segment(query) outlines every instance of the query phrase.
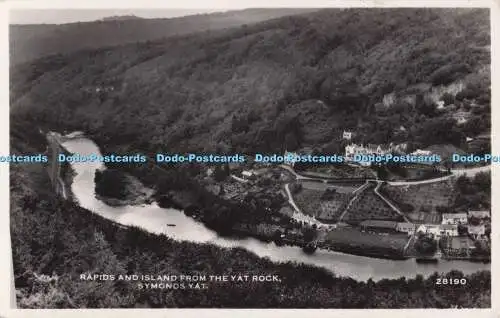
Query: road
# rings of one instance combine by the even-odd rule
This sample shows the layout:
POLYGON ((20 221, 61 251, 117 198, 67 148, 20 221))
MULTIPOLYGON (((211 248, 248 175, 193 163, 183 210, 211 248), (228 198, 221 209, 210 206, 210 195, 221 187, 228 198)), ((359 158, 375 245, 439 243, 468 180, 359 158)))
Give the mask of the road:
MULTIPOLYGON (((490 165, 485 166, 467 169, 452 169, 451 174, 443 177, 417 181, 407 181, 387 182, 387 184, 395 186, 401 186, 434 183, 444 181, 456 176, 465 175, 469 177, 476 175, 477 173, 490 171, 490 165)), ((356 190, 355 196, 350 200, 346 208, 339 218, 339 222, 346 213, 350 205, 355 201, 358 196, 359 192, 363 192, 358 190, 364 190, 370 181, 377 182, 377 186, 374 190, 375 194, 378 196, 396 212, 403 217, 406 222, 412 223, 401 211, 382 195, 378 192, 378 188, 382 185, 382 180, 371 179, 367 179, 365 184, 356 190)), ((318 224, 316 225, 324 224, 303 213, 294 201, 289 188, 289 184, 285 184, 285 189, 288 197, 288 201, 295 211, 293 218, 299 221, 303 221, 312 224, 318 224)), ((318 177, 318 178, 307 177, 299 174, 291 167, 287 165, 280 165, 280 167, 286 170, 295 176, 296 180, 313 180, 324 181, 328 179, 318 177)))
POLYGON ((382 182, 379 182, 375 188, 374 191, 375 194, 379 197, 388 205, 408 223, 412 223, 401 211, 386 198, 381 194, 378 191, 378 190, 382 184, 382 182))
POLYGON ((451 169, 451 174, 443 177, 434 178, 425 180, 415 181, 404 181, 386 182, 390 185, 398 186, 411 185, 425 184, 439 182, 447 180, 453 177, 457 177, 462 175, 466 175, 468 177, 472 177, 479 173, 483 172, 487 172, 491 170, 491 164, 486 166, 479 167, 464 169, 451 169))
MULTIPOLYGON (((491 165, 486 166, 464 169, 452 169, 451 174, 443 177, 434 178, 430 179, 415 181, 387 181, 387 184, 397 186, 413 185, 433 183, 444 181, 449 179, 452 177, 456 177, 461 175, 465 175, 471 177, 481 172, 485 172, 490 171, 491 165)), ((280 167, 286 170, 294 175, 297 180, 315 180, 322 181, 329 180, 331 181, 335 179, 328 179, 319 177, 315 178, 303 176, 299 174, 291 167, 287 165, 280 165, 280 167)), ((366 181, 380 182, 380 180, 374 179, 366 179, 366 181)))
POLYGON ((316 224, 317 226, 326 225, 323 223, 318 221, 314 218, 302 212, 301 210, 296 204, 293 199, 289 186, 289 184, 285 184, 285 190, 287 195, 289 204, 292 206, 295 211, 292 217, 294 219, 297 221, 308 223, 312 225, 312 224, 316 224))

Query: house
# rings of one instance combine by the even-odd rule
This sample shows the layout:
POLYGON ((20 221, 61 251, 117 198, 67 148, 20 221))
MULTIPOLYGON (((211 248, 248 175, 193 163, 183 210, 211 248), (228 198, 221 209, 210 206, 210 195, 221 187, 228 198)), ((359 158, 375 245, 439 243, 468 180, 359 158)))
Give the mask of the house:
POLYGON ((206 174, 208 177, 209 177, 213 175, 214 171, 214 169, 210 167, 208 169, 207 167, 206 174))
MULTIPOLYGON (((368 155, 383 155, 389 153, 391 149, 388 149, 380 145, 369 144, 365 147, 364 145, 358 145, 353 143, 349 145, 346 145, 345 150, 345 161, 358 161, 359 156, 368 155)), ((361 161, 357 163, 363 165, 368 166, 372 163, 369 161, 361 161)))
POLYGON ((442 224, 449 224, 447 225, 454 224, 467 224, 468 220, 467 215, 466 213, 444 213, 442 216, 442 224))
POLYGON ((398 222, 396 228, 397 231, 406 233, 410 235, 413 235, 416 227, 415 224, 407 222, 398 222))
POLYGON ((418 149, 417 150, 411 153, 411 155, 420 156, 429 156, 433 153, 431 151, 418 149))
POLYGON ((390 152, 390 149, 383 147, 382 145, 368 144, 367 149, 368 153, 371 154, 378 155, 382 155, 386 154, 390 152))
POLYGON ((459 125, 461 125, 467 122, 471 115, 469 112, 462 111, 458 111, 453 113, 452 117, 456 122, 459 125))
POLYGON ((467 123, 468 120, 463 116, 458 117, 456 118, 456 122, 459 126, 460 125, 467 123))
POLYGON ((237 162, 230 162, 228 163, 227 164, 227 165, 230 171, 236 170, 237 169, 241 167, 241 163, 237 162))
POLYGON ((440 100, 436 102, 437 108, 438 109, 444 109, 445 103, 443 100, 440 100))
POLYGON ((284 163, 290 165, 292 167, 293 167, 295 163, 295 158, 299 155, 295 152, 289 152, 285 150, 284 157, 284 163))
POLYGON ((470 235, 476 239, 477 239, 485 235, 486 230, 484 224, 483 224, 475 226, 471 225, 468 226, 468 231, 469 235, 470 235))
POLYGON ((437 238, 440 237, 441 233, 440 229, 440 225, 432 224, 421 224, 417 229, 417 233, 431 234, 435 237, 437 238))
POLYGON ((443 242, 443 249, 448 256, 466 256, 470 255, 471 251, 476 248, 473 241, 468 237, 447 237, 443 242))
POLYGON ((344 129, 342 136, 343 139, 347 140, 351 140, 353 135, 354 134, 350 131, 345 131, 344 129))
POLYGON ((468 213, 469 218, 476 218, 481 220, 490 218, 490 212, 486 210, 469 210, 468 213))
POLYGON ((476 136, 476 139, 483 140, 487 141, 491 139, 491 133, 489 132, 485 132, 476 136))
POLYGON ((407 143, 396 144, 390 143, 389 148, 390 152, 392 152, 400 154, 405 154, 407 149, 407 143))
POLYGON ((244 178, 249 179, 255 176, 255 173, 253 171, 249 170, 245 170, 241 172, 241 174, 244 178))
MULTIPOLYGON (((345 150, 345 155, 344 157, 346 161, 350 161, 352 162, 356 160, 356 156, 364 155, 368 155, 369 154, 366 148, 361 145, 353 144, 349 144, 351 145, 346 145, 345 150)), ((370 166, 368 165, 372 164, 368 161, 361 161, 363 162, 358 162, 362 165, 370 166)))
POLYGON ((364 230, 370 231, 387 232, 395 232, 397 227, 397 222, 390 221, 374 220, 365 220, 360 223, 360 227, 364 230))
POLYGON ((458 225, 456 224, 444 224, 440 225, 440 236, 458 236, 458 225))

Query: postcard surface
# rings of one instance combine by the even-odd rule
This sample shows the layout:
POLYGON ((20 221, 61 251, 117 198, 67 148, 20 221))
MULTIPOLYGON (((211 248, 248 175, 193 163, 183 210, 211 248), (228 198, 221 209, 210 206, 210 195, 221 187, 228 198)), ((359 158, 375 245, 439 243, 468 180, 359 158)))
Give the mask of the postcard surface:
POLYGON ((335 309, 492 308, 492 169, 500 160, 492 150, 491 8, 394 7, 298 8, 273 8, 209 9, 14 9, 9 12, 9 130, 10 148, 0 156, 0 165, 10 166, 10 232, 14 302, 17 309, 170 308, 335 309))

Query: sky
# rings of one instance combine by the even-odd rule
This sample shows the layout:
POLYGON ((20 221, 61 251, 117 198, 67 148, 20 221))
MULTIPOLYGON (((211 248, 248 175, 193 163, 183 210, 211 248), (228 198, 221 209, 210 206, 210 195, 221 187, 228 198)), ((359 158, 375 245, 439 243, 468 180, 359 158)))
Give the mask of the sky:
POLYGON ((56 9, 14 9, 10 11, 9 24, 59 24, 77 22, 93 21, 112 16, 133 15, 145 18, 169 18, 188 15, 208 13, 220 11, 227 11, 222 9, 135 9, 56 9))

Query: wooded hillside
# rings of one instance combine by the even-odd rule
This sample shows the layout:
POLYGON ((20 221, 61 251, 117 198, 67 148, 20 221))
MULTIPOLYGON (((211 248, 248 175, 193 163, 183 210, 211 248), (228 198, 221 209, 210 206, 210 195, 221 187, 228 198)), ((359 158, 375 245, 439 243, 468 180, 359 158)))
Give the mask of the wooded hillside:
POLYGON ((68 127, 113 137, 115 142, 143 144, 152 150, 166 145, 181 150, 201 150, 230 149, 242 151, 275 151, 310 146, 321 150, 339 140, 342 129, 353 129, 363 142, 410 141, 421 147, 437 144, 463 145, 465 138, 489 129, 490 121, 489 26, 487 9, 359 9, 329 10, 275 19, 251 25, 210 33, 200 33, 157 41, 48 57, 29 64, 20 65, 12 70, 12 114, 16 115, 29 114, 35 120, 57 127, 68 127), (453 115, 459 111, 466 113, 469 119, 465 125, 459 125, 453 115), (438 111, 435 106, 439 100, 445 100, 446 108, 438 111))

